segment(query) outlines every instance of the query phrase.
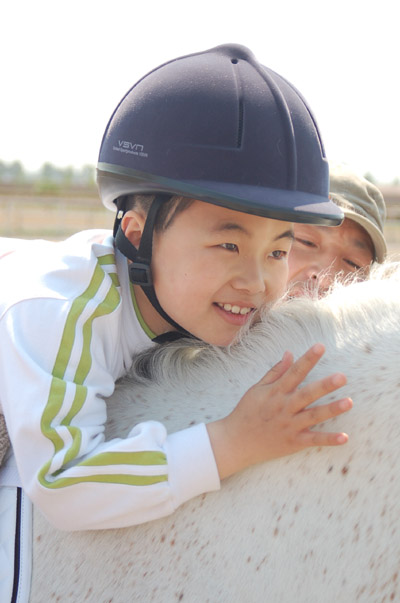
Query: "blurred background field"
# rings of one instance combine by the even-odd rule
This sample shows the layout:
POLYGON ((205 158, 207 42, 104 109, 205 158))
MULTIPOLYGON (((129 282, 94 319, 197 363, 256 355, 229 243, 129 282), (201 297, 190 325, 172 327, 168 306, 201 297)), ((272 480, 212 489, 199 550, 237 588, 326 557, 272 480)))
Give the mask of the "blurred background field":
MULTIPOLYGON (((39 177, 30 178, 19 169, 14 169, 13 180, 5 178, 0 184, 0 236, 23 238, 46 238, 54 240, 60 240, 78 231, 93 228, 112 228, 114 217, 112 213, 103 207, 99 199, 94 179, 94 167, 86 166, 77 172, 73 170, 58 170, 48 164, 39 177)), ((385 198, 387 209, 387 218, 385 230, 390 255, 400 260, 400 184, 396 182, 389 184, 378 184, 385 198)))
POLYGON ((95 182, 95 168, 90 165, 84 165, 78 169, 73 167, 59 168, 48 162, 44 164, 38 172, 28 172, 19 160, 9 163, 0 161, 0 236, 24 238, 48 238, 54 240, 62 239, 78 231, 93 228, 111 228, 113 221, 112 213, 104 208, 99 199, 95 182))
POLYGON ((112 228, 113 220, 113 214, 102 205, 95 190, 78 189, 66 191, 61 190, 56 194, 35 194, 20 190, 6 190, 0 188, 0 236, 24 238, 48 238, 54 240, 62 239, 80 230, 95 228, 112 228))

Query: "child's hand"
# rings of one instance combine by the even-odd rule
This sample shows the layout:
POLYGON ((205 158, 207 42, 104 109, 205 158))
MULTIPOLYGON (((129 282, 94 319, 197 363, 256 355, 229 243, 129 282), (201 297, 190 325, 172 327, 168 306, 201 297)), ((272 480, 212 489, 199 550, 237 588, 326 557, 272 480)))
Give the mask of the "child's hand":
POLYGON ((317 406, 307 409, 309 405, 325 395, 345 385, 346 377, 342 374, 338 373, 299 388, 304 379, 322 356, 325 350, 323 344, 316 344, 294 363, 291 353, 286 352, 280 362, 276 365, 257 383, 247 391, 231 414, 224 418, 207 425, 209 435, 221 479, 251 465, 291 454, 310 446, 332 446, 346 443, 349 437, 343 433, 331 433, 312 431, 311 427, 343 413, 352 408, 352 400, 347 398, 325 405, 317 406))

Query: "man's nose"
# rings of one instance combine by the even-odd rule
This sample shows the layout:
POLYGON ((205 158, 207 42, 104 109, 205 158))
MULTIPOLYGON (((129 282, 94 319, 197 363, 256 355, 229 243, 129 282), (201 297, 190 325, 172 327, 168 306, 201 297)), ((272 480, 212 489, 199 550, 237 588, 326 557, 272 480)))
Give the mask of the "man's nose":
POLYGON ((329 288, 332 284, 334 280, 336 271, 334 259, 333 261, 324 263, 322 262, 313 265, 309 267, 306 273, 306 277, 308 282, 314 286, 319 290, 324 291, 329 288))

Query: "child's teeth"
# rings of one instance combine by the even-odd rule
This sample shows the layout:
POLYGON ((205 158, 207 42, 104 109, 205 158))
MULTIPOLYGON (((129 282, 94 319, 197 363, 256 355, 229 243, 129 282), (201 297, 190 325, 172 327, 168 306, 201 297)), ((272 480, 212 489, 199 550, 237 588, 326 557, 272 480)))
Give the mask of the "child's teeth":
POLYGON ((239 314, 244 315, 250 312, 252 308, 246 307, 240 308, 240 307, 236 305, 232 306, 231 304, 225 304, 219 303, 218 305, 226 311, 228 311, 235 314, 239 314))

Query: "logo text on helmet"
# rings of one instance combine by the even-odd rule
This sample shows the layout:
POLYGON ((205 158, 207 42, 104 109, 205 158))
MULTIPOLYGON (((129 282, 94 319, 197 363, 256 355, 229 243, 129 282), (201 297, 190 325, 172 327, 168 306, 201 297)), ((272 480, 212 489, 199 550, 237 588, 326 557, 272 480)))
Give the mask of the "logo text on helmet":
POLYGON ((134 143, 130 141, 118 140, 118 144, 113 146, 113 150, 118 152, 127 153, 138 156, 143 157, 148 157, 148 153, 144 152, 144 147, 142 144, 134 143))

